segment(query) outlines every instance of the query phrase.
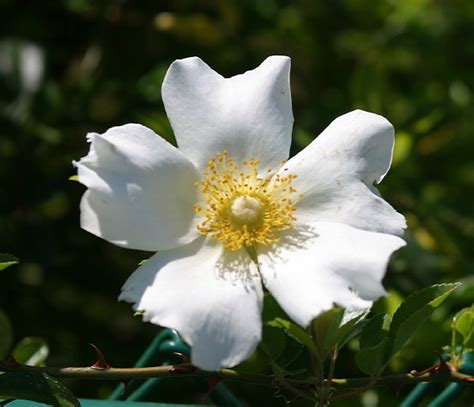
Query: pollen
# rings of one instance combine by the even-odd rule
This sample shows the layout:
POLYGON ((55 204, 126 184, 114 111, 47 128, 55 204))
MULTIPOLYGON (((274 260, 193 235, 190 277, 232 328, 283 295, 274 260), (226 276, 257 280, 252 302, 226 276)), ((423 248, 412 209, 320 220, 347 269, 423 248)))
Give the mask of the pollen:
POLYGON ((233 251, 258 245, 270 246, 279 240, 279 231, 291 229, 295 220, 295 205, 302 196, 298 194, 292 183, 297 177, 285 171, 283 176, 277 171, 283 167, 284 161, 278 169, 269 169, 260 174, 259 169, 259 161, 254 159, 243 161, 240 166, 225 150, 210 160, 201 180, 195 184, 202 195, 201 204, 194 206, 195 211, 202 216, 202 222, 197 226, 200 233, 221 241, 226 249, 233 251))

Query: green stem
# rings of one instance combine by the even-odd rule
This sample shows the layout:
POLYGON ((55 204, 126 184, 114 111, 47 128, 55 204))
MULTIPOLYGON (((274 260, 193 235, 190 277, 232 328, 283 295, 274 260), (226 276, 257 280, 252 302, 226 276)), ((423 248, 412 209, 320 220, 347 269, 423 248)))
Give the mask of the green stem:
POLYGON ((334 374, 335 364, 337 359, 338 353, 337 346, 332 353, 331 355, 329 367, 328 372, 328 376, 326 382, 327 390, 327 394, 329 395, 330 394, 331 386, 334 374))
MULTIPOLYGON (((103 370, 94 369, 89 367, 36 367, 23 365, 15 366, 0 363, 0 372, 16 372, 45 373, 54 377, 99 380, 120 380, 139 379, 157 377, 185 377, 196 376, 212 378, 219 378, 223 380, 244 382, 273 387, 275 386, 275 376, 249 373, 241 373, 231 369, 225 369, 215 372, 202 371, 187 364, 178 365, 136 368, 111 368, 103 370)), ((428 372, 419 375, 414 373, 383 376, 375 379, 365 378, 346 378, 342 379, 332 378, 331 386, 337 390, 361 388, 368 385, 375 386, 413 384, 423 382, 457 382, 469 385, 474 385, 474 376, 467 375, 457 372, 432 373, 428 372)), ((299 380, 287 378, 284 382, 296 388, 307 389, 308 385, 315 383, 314 378, 299 380)))

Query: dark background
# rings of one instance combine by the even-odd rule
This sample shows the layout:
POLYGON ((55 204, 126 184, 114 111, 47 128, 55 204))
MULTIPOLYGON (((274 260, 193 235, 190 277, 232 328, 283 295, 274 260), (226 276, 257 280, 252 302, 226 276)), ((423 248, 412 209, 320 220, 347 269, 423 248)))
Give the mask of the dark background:
MULTIPOLYGON (((22 263, 0 275, 0 306, 10 315, 17 340, 29 335, 46 338, 51 349, 49 365, 88 365, 95 359, 88 342, 97 343, 113 366, 131 366, 158 330, 134 317, 130 305, 115 301, 125 279, 148 254, 117 248, 79 229, 79 203, 84 187, 67 179, 74 174, 71 162, 87 153, 86 133, 130 122, 141 122, 169 140, 174 139, 161 102, 160 87, 167 68, 174 59, 197 55, 226 77, 254 68, 269 54, 284 54, 292 57, 291 82, 295 120, 293 154, 305 146, 337 116, 357 107, 385 115, 396 127, 396 147, 393 166, 380 188, 385 198, 409 219, 406 238, 409 246, 394 256, 385 284, 394 296, 377 304, 378 309, 393 310, 404 296, 419 288, 442 281, 464 281, 463 287, 442 307, 392 363, 391 370, 400 372, 428 366, 441 346, 449 343, 450 315, 474 300, 473 258, 474 112, 474 4, 471 0, 303 1, 260 0, 256 1, 124 1, 60 0, 26 1, 0 0, 0 251, 15 254, 22 263)), ((389 389, 352 399, 347 405, 398 405, 394 391, 389 389)), ((72 382, 76 395, 83 397, 105 397, 114 385, 101 382, 72 382)), ((338 376, 357 375, 350 348, 338 360, 338 376)), ((269 396, 271 392, 241 386, 237 390, 248 402, 269 396)), ((178 392, 177 400, 204 399, 188 390, 178 392)), ((268 399, 267 405, 285 405, 280 399, 268 399)))

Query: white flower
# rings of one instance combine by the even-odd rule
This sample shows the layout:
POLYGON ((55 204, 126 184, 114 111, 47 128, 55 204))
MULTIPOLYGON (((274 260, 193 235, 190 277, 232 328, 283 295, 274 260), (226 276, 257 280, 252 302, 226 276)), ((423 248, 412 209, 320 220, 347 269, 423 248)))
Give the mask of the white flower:
POLYGON ((379 115, 358 110, 339 117, 307 148, 288 161, 293 121, 289 81, 290 59, 282 56, 268 57, 257 69, 226 79, 219 75, 197 57, 178 60, 170 66, 162 87, 163 101, 177 140, 177 149, 147 128, 137 124, 128 124, 110 129, 103 134, 89 133, 90 153, 76 163, 80 182, 88 187, 81 201, 81 225, 86 230, 121 247, 159 252, 142 265, 125 283, 119 299, 134 303, 134 309, 142 311, 144 320, 177 330, 192 347, 192 364, 210 371, 238 364, 253 352, 261 338, 263 286, 271 293, 294 321, 305 328, 315 316, 337 304, 353 312, 370 307, 372 301, 385 293, 381 283, 390 254, 405 244, 400 236, 405 226, 405 219, 380 197, 374 185, 382 180, 390 166, 394 140, 393 126, 379 115))

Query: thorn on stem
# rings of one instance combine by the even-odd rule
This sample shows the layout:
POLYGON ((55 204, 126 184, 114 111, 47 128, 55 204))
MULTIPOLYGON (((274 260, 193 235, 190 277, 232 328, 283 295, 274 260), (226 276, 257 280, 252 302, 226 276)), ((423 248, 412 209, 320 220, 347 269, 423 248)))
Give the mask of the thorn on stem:
POLYGON ((97 358, 97 361, 91 366, 90 367, 91 369, 102 370, 106 370, 110 368, 110 366, 106 361, 103 354, 99 348, 95 345, 95 344, 91 343, 89 345, 95 350, 97 358))
POLYGON ((440 360, 439 364, 435 366, 436 368, 435 372, 433 373, 450 373, 455 369, 449 364, 448 364, 446 360, 445 360, 440 352, 435 352, 437 353, 440 360))
POLYGON ((414 377, 418 377, 428 373, 431 374, 437 374, 450 373, 452 372, 456 369, 452 366, 445 360, 440 352, 436 352, 440 360, 441 361, 433 366, 432 366, 419 372, 415 370, 410 371, 410 374, 414 376, 414 377))
POLYGON ((183 374, 184 373, 192 373, 196 371, 197 370, 196 367, 193 366, 188 364, 184 364, 182 365, 178 365, 170 366, 170 369, 169 367, 168 372, 173 373, 183 374))

